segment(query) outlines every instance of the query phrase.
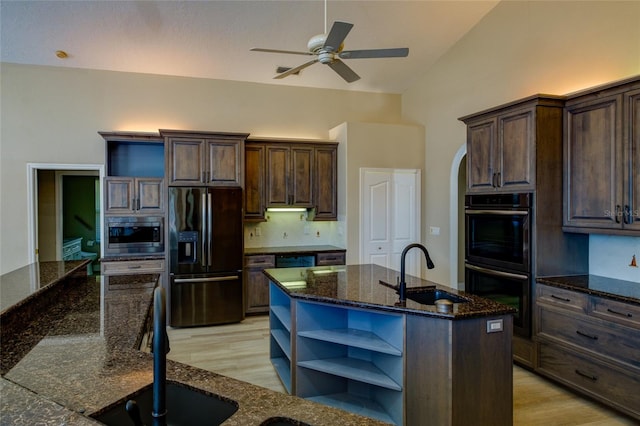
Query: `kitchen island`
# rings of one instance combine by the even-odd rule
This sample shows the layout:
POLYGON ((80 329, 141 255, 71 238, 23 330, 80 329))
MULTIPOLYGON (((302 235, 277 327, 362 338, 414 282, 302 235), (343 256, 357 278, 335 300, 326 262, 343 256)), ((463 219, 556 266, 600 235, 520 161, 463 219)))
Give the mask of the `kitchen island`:
MULTIPOLYGON (((106 411, 110 407, 127 399, 130 395, 152 383, 152 356, 140 346, 147 328, 153 288, 159 276, 154 274, 123 275, 116 278, 128 281, 129 285, 120 285, 109 291, 102 276, 86 276, 86 262, 55 262, 47 265, 32 265, 23 271, 48 269, 52 275, 42 287, 23 280, 22 284, 34 290, 24 294, 2 311, 2 377, 0 381, 0 410, 3 424, 58 424, 91 425, 100 424, 92 418, 106 411), (20 316, 29 310, 33 313, 29 318, 20 316)), ((255 426, 274 423, 278 419, 294 419, 298 425, 332 426, 337 424, 351 426, 384 424, 371 419, 274 391, 176 362, 167 361, 167 381, 235 403, 237 411, 222 424, 226 426, 255 426)), ((9 273, 15 280, 2 276, 0 285, 20 282, 18 274, 9 273)))
POLYGON ((468 425, 473 424, 512 425, 513 402, 511 337, 513 308, 413 277, 406 277, 408 300, 400 302, 396 287, 399 272, 375 265, 351 265, 304 268, 267 269, 264 274, 270 279, 270 298, 271 359, 285 387, 291 394, 394 424, 468 425), (448 309, 411 300, 418 290, 439 291, 440 297, 449 297, 457 302, 448 309))

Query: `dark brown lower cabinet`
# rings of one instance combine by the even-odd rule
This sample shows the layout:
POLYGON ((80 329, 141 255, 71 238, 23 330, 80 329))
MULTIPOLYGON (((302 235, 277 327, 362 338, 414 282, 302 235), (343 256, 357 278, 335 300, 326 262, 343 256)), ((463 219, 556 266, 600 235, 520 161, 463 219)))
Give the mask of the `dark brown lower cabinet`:
POLYGON ((536 319, 537 364, 536 372, 552 379, 635 418, 640 420, 640 306, 551 286, 537 284, 536 319))
POLYGON ((251 314, 268 313, 269 309, 269 282, 262 270, 275 267, 275 255, 245 255, 244 266, 245 298, 245 314, 251 314))

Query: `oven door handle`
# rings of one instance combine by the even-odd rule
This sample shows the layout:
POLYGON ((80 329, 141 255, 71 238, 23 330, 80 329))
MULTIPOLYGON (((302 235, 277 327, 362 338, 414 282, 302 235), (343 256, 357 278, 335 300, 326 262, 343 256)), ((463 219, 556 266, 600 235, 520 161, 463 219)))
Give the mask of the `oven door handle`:
POLYGON ((489 215, 497 215, 514 216, 512 215, 525 216, 529 214, 529 211, 518 210, 466 210, 466 214, 489 215))
POLYGON ((523 280, 528 279, 527 275, 518 274, 500 271, 495 270, 465 263, 465 267, 473 270, 491 275, 503 277, 508 278, 519 279, 523 280))

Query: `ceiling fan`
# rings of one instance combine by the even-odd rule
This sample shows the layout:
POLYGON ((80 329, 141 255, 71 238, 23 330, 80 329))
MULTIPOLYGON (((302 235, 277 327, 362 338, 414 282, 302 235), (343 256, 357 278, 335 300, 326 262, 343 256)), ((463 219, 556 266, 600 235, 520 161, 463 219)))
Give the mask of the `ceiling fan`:
POLYGON ((307 45, 309 51, 305 52, 259 48, 252 48, 251 51, 304 55, 315 56, 314 59, 301 65, 282 72, 274 77, 276 79, 281 79, 290 75, 299 73, 303 69, 308 67, 318 62, 328 65, 346 81, 350 83, 358 80, 361 77, 341 60, 346 59, 380 58, 399 57, 404 57, 408 56, 409 48, 403 48, 371 49, 363 50, 343 50, 344 46, 344 41, 354 24, 338 21, 334 22, 331 29, 327 35, 326 29, 326 1, 325 3, 325 33, 314 36, 310 39, 307 45))

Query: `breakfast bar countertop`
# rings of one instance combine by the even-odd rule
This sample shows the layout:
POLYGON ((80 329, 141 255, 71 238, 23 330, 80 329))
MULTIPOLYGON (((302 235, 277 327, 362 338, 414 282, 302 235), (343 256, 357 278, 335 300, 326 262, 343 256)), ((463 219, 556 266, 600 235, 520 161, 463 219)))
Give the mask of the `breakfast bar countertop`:
POLYGON ((59 280, 89 263, 89 260, 78 260, 76 261, 58 261, 38 262, 27 265, 5 274, 0 277, 0 312, 4 312, 10 308, 14 309, 39 293, 56 284, 59 280))
MULTIPOLYGON (((90 417, 99 414, 153 381, 153 365, 152 354, 138 348, 144 332, 152 300, 152 287, 146 286, 108 292, 101 276, 85 276, 65 284, 64 295, 36 317, 22 330, 13 334, 3 325, 3 336, 7 334, 7 341, 3 340, 3 373, 0 382, 0 403, 3 424, 99 424, 90 417)), ((384 425, 381 422, 316 403, 169 360, 167 364, 167 380, 235 401, 239 407, 237 412, 224 422, 224 426, 257 426, 275 419, 291 419, 311 425, 384 425)), ((157 280, 157 276, 147 275, 145 279, 157 280)), ((16 321, 7 321, 13 325, 20 326, 16 321)), ((133 281, 141 277, 131 275, 133 281)))

